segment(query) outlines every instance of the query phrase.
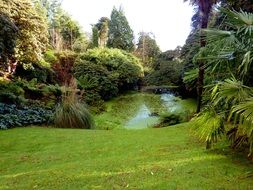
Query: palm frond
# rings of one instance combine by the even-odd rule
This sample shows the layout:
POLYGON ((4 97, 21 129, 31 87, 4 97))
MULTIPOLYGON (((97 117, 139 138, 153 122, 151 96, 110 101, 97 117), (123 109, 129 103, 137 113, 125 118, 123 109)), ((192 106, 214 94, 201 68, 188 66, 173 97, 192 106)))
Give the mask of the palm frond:
POLYGON ((225 13, 228 19, 229 23, 231 23, 231 27, 232 25, 235 29, 239 29, 239 31, 245 30, 245 32, 251 34, 253 30, 252 25, 253 27, 253 13, 245 12, 241 10, 240 12, 234 10, 230 10, 222 8, 221 7, 221 11, 225 13))
POLYGON ((202 31, 207 35, 207 39, 208 43, 212 43, 215 42, 217 46, 218 45, 221 45, 222 47, 226 47, 227 45, 231 46, 238 42, 238 41, 235 35, 235 32, 231 31, 222 30, 214 29, 203 29, 202 31))
POLYGON ((196 80, 198 76, 198 73, 199 69, 198 68, 194 68, 194 69, 188 71, 184 73, 184 78, 183 79, 184 83, 189 83, 196 80))
POLYGON ((245 86, 242 82, 235 79, 236 78, 230 78, 232 79, 227 79, 223 82, 222 83, 218 83, 213 89, 213 91, 211 94, 211 98, 214 105, 216 105, 221 101, 225 101, 228 105, 228 103, 235 104, 239 102, 243 101, 251 96, 253 91, 252 92, 252 88, 245 86))
POLYGON ((218 138, 221 138, 225 131, 224 126, 223 120, 221 116, 214 111, 216 110, 208 108, 210 109, 205 110, 192 119, 190 123, 193 127, 195 129, 196 133, 200 138, 200 139, 205 140, 206 143, 211 145, 212 143, 217 142, 218 138))
POLYGON ((252 145, 253 147, 253 97, 250 98, 246 99, 245 101, 237 105, 233 106, 229 118, 230 121, 233 116, 234 116, 234 121, 233 121, 235 125, 238 125, 237 136, 246 136, 245 141, 247 140, 250 146, 250 154, 252 154, 253 149, 252 145))
POLYGON ((239 71, 241 71, 241 74, 242 76, 247 74, 247 72, 248 72, 252 62, 253 58, 251 54, 251 51, 248 51, 244 54, 242 62, 239 67, 239 71))

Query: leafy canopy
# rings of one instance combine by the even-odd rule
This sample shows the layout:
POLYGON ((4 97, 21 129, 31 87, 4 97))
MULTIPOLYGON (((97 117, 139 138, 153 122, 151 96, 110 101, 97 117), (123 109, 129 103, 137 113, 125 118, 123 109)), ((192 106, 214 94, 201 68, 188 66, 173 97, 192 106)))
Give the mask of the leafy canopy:
POLYGON ((0 0, 0 12, 7 16, 16 27, 18 28, 19 32, 16 45, 16 53, 21 60, 26 61, 36 61, 40 60, 43 52, 47 48, 48 41, 47 22, 37 13, 31 1, 32 0, 11 0, 13 1, 5 0, 0 0))

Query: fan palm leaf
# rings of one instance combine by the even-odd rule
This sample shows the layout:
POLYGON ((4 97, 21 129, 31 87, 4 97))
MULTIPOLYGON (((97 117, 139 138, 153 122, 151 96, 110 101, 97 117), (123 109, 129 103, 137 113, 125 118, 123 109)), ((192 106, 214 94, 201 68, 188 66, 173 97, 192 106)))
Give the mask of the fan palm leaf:
POLYGON ((229 119, 231 120, 232 116, 236 116, 234 118, 234 124, 238 125, 237 136, 244 136, 248 137, 245 140, 246 142, 247 140, 250 146, 250 154, 252 154, 253 148, 253 97, 246 99, 245 101, 237 105, 233 106, 229 119))
POLYGON ((213 89, 212 93, 211 94, 211 98, 214 105, 219 105, 217 104, 221 102, 219 101, 224 101, 228 104, 229 103, 235 104, 239 102, 243 101, 251 96, 253 92, 252 88, 245 86, 242 82, 235 79, 236 78, 233 78, 229 79, 225 79, 225 81, 221 83, 221 82, 216 85, 213 89))
POLYGON ((195 130, 196 134, 198 135, 200 139, 205 140, 205 141, 207 144, 207 148, 211 148, 211 144, 215 142, 217 142, 218 138, 221 138, 225 131, 224 126, 223 119, 220 115, 215 112, 215 110, 209 107, 209 108, 201 112, 195 117, 192 119, 191 124, 195 130))

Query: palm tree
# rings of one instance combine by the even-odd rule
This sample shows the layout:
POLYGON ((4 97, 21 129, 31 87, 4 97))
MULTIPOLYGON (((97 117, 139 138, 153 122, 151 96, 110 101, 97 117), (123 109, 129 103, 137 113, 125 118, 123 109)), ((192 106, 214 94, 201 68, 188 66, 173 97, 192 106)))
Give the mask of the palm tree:
POLYGON ((232 142, 232 147, 238 147, 242 145, 249 145, 249 155, 253 155, 253 90, 252 79, 249 79, 253 68, 253 13, 249 13, 242 11, 238 12, 220 8, 221 12, 225 13, 225 28, 229 30, 223 30, 213 29, 203 30, 207 35, 207 46, 202 50, 205 57, 201 59, 207 61, 208 68, 206 71, 213 75, 211 81, 217 84, 213 87, 208 107, 208 114, 205 110, 201 112, 195 120, 194 126, 198 127, 200 136, 205 138, 209 149, 211 144, 217 140, 216 136, 222 134, 224 129, 220 122, 226 120, 226 132, 232 142), (227 79, 219 77, 219 75, 215 76, 216 73, 223 74, 227 79), (218 66, 222 66, 223 70, 217 70, 218 66))
MULTIPOLYGON (((197 6, 198 6, 198 10, 200 14, 200 29, 206 29, 208 25, 209 18, 212 8, 212 6, 218 1, 216 0, 183 0, 186 1, 190 1, 190 4, 197 6)), ((199 69, 197 87, 197 95, 198 93, 197 101, 197 108, 196 112, 199 113, 201 108, 202 96, 203 90, 204 76, 205 70, 204 65, 204 61, 199 61, 198 65, 199 69)), ((206 45, 206 41, 205 36, 202 31, 200 35, 200 47, 205 47, 206 45)))

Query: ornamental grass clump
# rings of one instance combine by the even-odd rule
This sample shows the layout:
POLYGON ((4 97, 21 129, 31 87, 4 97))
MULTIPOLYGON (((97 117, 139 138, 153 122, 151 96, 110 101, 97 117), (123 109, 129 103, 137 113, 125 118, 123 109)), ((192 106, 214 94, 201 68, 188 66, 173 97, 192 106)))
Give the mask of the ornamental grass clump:
POLYGON ((73 84, 69 87, 64 89, 64 93, 62 101, 60 105, 56 108, 55 119, 55 126, 59 128, 74 128, 89 129, 93 128, 94 124, 94 122, 92 116, 89 111, 86 105, 80 101, 76 94, 77 94, 77 89, 75 88, 76 84, 73 88, 73 84))

